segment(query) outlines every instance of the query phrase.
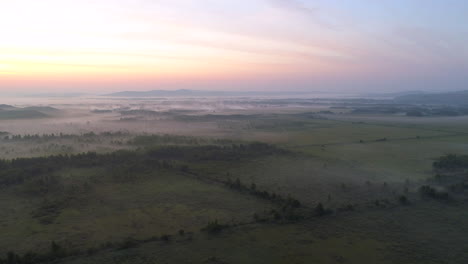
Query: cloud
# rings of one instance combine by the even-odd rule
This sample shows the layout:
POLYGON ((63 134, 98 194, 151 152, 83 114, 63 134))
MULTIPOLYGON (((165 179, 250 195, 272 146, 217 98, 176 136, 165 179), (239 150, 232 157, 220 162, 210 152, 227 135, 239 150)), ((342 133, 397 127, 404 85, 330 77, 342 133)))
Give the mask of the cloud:
POLYGON ((302 15, 317 25, 332 30, 337 30, 338 28, 334 25, 324 20, 321 15, 319 8, 313 7, 315 8, 309 7, 297 0, 268 0, 269 3, 275 8, 281 9, 290 12, 302 15))
POLYGON ((270 3, 274 6, 291 10, 299 12, 301 12, 308 15, 315 16, 317 13, 317 8, 311 8, 307 7, 298 1, 294 0, 269 0, 270 3))
POLYGON ((462 50, 465 45, 459 41, 457 35, 455 38, 446 33, 438 32, 427 28, 411 26, 402 26, 404 27, 399 27, 394 30, 394 37, 401 42, 408 45, 412 49, 413 53, 415 49, 421 53, 435 58, 447 60, 456 60, 462 58, 463 54, 462 50))

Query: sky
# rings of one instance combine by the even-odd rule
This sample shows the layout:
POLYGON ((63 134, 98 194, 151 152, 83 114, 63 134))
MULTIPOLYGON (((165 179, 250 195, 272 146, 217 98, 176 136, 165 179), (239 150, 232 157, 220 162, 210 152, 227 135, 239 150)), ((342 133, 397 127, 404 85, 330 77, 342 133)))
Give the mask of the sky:
POLYGON ((464 0, 218 0, 16 0, 0 0, 0 92, 102 92, 128 90, 175 89, 280 91, 385 92, 412 90, 439 91, 468 90, 468 3, 464 0))

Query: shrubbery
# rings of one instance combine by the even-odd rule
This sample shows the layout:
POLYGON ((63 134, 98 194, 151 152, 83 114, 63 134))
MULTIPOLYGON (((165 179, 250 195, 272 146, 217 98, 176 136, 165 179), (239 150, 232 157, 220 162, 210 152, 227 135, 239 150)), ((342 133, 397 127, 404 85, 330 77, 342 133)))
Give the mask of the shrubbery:
POLYGON ((439 158, 438 160, 433 163, 433 167, 436 169, 441 170, 448 170, 467 169, 468 167, 468 155, 463 155, 449 154, 439 158))
MULTIPOLYGON (((109 170, 114 174, 116 178, 124 178, 132 175, 136 172, 140 172, 151 171, 158 168, 169 169, 174 168, 173 162, 186 161, 237 161, 241 159, 246 159, 278 153, 284 153, 284 151, 268 144, 258 143, 252 143, 248 144, 244 144, 225 146, 217 146, 213 145, 203 146, 168 146, 156 148, 145 151, 130 151, 122 150, 111 153, 103 154, 98 154, 93 152, 71 155, 58 155, 46 157, 26 158, 19 158, 11 160, 0 160, 0 186, 5 185, 12 185, 24 183, 28 179, 41 177, 64 168, 82 168, 103 167, 109 170)), ((182 165, 179 170, 188 171, 188 167, 182 165)))
POLYGON ((209 223, 204 227, 200 230, 211 234, 215 234, 219 233, 224 229, 229 227, 229 225, 225 225, 219 224, 217 220, 214 221, 209 223))
POLYGON ((432 187, 427 185, 424 185, 419 188, 419 192, 425 197, 427 197, 440 200, 447 200, 449 197, 448 193, 443 191, 439 191, 432 187))

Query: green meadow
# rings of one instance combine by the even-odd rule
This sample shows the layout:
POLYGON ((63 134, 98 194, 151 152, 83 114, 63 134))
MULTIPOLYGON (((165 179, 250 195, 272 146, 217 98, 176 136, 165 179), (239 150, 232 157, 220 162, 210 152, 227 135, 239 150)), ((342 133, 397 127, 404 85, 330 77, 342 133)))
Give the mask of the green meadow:
POLYGON ((83 263, 461 263, 468 259, 467 248, 468 221, 466 194, 449 186, 464 186, 464 171, 437 171, 432 164, 445 154, 468 154, 468 135, 461 122, 437 118, 423 118, 416 121, 409 117, 284 111, 273 114, 245 113, 241 115, 197 115, 179 113, 170 119, 157 121, 175 126, 183 125, 193 130, 179 130, 174 134, 140 131, 46 135, 10 135, 0 141, 2 152, 0 231, 0 252, 4 257, 0 263, 83 263), (432 186, 427 193, 421 193, 422 186, 432 186))

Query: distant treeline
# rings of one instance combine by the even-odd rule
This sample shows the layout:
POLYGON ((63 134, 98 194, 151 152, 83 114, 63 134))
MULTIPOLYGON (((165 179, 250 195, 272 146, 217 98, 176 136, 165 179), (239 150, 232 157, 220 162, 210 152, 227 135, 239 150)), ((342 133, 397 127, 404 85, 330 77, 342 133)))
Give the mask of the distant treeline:
POLYGON ((252 183, 250 186, 245 184, 241 182, 238 177, 234 182, 230 179, 223 181, 225 185, 232 189, 251 194, 260 198, 269 200, 285 207, 299 208, 302 204, 296 199, 290 196, 284 197, 279 194, 273 192, 271 193, 267 191, 258 190, 256 184, 252 183))
POLYGON ((260 156, 276 154, 287 154, 287 151, 268 144, 255 142, 255 143, 224 145, 220 146, 216 145, 188 146, 167 146, 150 149, 147 151, 147 155, 155 158, 191 161, 237 161, 243 159, 248 159, 260 156))
MULTIPOLYGON (((220 145, 231 145, 236 143, 228 139, 224 139, 202 138, 198 137, 177 135, 161 134, 154 134, 152 135, 138 135, 125 142, 128 144, 140 147, 152 147, 156 145, 174 144, 175 145, 205 145, 209 144, 220 145)), ((57 139, 92 139, 100 137, 126 137, 130 138, 131 134, 128 132, 118 131, 116 132, 105 132, 97 133, 91 132, 79 134, 54 133, 46 134, 27 134, 23 135, 19 134, 9 134, 6 132, 0 132, 0 139, 8 141, 18 141, 41 140, 47 141, 57 139)))
POLYGON ((187 136, 173 135, 166 134, 162 135, 141 135, 135 137, 127 142, 132 145, 143 146, 148 146, 166 144, 177 144, 185 145, 208 144, 231 144, 235 143, 231 140, 225 139, 211 139, 195 137, 187 136))
POLYGON ((22 134, 4 135, 3 140, 19 141, 26 140, 24 141, 31 140, 51 140, 60 138, 63 139, 70 139, 82 137, 89 138, 101 136, 110 137, 118 137, 127 136, 130 134, 127 132, 118 131, 116 132, 105 132, 97 133, 91 132, 80 134, 51 133, 49 134, 30 134, 20 135, 22 134))
POLYGON ((404 106, 388 104, 390 105, 381 104, 383 105, 366 106, 362 107, 357 107, 351 112, 357 114, 404 114, 408 116, 420 117, 427 116, 453 116, 468 115, 468 107, 460 106, 439 106, 435 107, 431 106, 425 106, 403 105, 404 106))

